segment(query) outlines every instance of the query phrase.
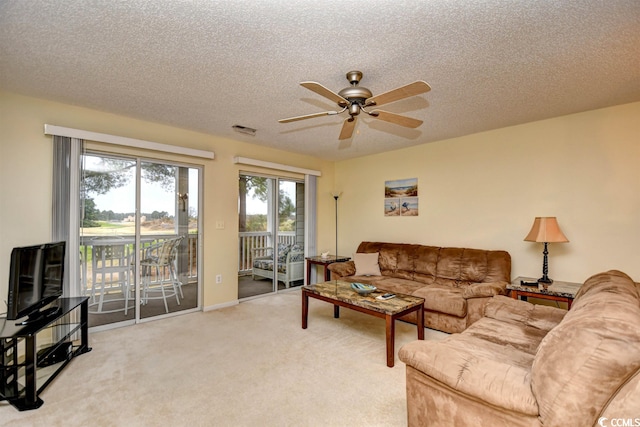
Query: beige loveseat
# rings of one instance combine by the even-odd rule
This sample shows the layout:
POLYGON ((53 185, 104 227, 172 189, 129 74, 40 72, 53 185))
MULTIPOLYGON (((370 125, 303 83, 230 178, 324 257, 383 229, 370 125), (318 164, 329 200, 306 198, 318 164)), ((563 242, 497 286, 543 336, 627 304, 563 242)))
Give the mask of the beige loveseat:
MULTIPOLYGON (((425 327, 451 333, 463 331, 474 322, 482 317, 484 306, 489 299, 495 295, 506 295, 506 287, 510 281, 511 265, 510 255, 506 251, 437 247, 412 244, 373 242, 362 242, 354 255, 355 261, 331 264, 328 268, 331 272, 331 279, 371 284, 383 290, 417 296, 425 298, 424 309, 424 321, 425 327), (377 254, 379 272, 372 275, 357 274, 356 264, 359 254, 377 254)), ((415 323, 415 313, 402 319, 415 323)))
POLYGON ((546 426, 580 427, 591 426, 632 426, 640 424, 640 286, 620 271, 610 271, 590 277, 580 289, 570 311, 497 296, 487 303, 484 317, 460 334, 454 334, 441 341, 426 341, 412 342, 402 347, 398 355, 406 365, 406 388, 409 426, 546 426))

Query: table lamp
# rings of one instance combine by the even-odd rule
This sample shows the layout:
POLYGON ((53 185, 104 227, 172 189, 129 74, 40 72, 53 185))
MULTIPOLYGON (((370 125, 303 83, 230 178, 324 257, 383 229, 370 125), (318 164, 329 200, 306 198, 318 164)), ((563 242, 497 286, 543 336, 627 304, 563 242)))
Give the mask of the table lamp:
POLYGON ((544 243, 543 260, 543 275, 537 282, 549 284, 554 281, 548 277, 548 243, 552 243, 569 242, 569 241, 560 229, 556 217, 536 217, 529 233, 524 240, 525 241, 544 243))

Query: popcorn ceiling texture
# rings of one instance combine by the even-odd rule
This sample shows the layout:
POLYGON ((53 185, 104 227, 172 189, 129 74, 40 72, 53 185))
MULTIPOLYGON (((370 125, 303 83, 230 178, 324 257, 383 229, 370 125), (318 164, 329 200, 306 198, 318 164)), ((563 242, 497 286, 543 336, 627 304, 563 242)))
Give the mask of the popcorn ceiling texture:
POLYGON ((640 100, 640 2, 636 0, 528 1, 475 0, 329 1, 292 0, 196 1, 156 0, 106 1, 44 0, 34 1, 6 0, 0 2, 0 89, 165 124, 333 160, 350 158, 522 123, 640 100), (344 116, 329 116, 281 125, 277 119, 337 109, 330 101, 298 85, 302 81, 316 81, 336 92, 349 85, 344 75, 353 68, 365 73, 361 83, 375 95, 420 79, 430 83, 432 92, 383 106, 386 110, 425 121, 421 128, 408 129, 361 115, 353 139, 337 141, 344 116), (238 134, 231 129, 236 124, 258 129, 255 137, 238 134))

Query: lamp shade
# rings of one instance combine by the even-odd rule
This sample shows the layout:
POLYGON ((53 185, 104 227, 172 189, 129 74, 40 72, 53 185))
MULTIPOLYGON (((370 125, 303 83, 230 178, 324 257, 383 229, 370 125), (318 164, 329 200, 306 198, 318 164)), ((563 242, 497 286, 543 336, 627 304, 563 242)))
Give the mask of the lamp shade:
POLYGON ((569 241, 560 229, 556 217, 536 217, 529 233, 523 241, 554 243, 565 242, 569 242, 569 241))

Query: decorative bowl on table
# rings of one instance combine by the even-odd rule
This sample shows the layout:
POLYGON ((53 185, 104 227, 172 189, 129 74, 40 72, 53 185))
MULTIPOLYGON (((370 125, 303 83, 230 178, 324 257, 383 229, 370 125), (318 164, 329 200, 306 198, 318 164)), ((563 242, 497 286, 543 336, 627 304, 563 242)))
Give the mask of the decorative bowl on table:
POLYGON ((351 286, 355 291, 361 295, 367 295, 377 290, 378 289, 374 286, 360 283, 352 283, 351 286))

